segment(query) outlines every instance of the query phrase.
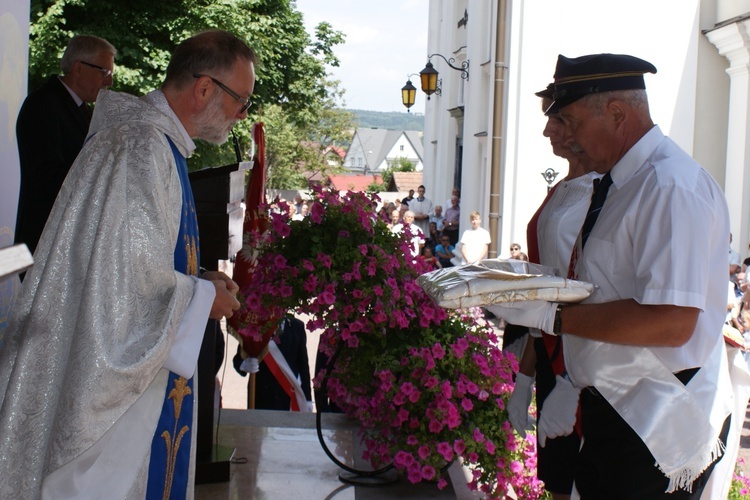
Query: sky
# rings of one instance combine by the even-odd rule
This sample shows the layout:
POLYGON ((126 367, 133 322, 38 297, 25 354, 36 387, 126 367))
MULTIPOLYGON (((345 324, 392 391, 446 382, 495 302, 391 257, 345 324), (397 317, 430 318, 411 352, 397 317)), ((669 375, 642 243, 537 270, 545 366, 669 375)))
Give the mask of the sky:
MULTIPOLYGON (((427 36, 429 0, 380 0, 374 1, 352 0, 296 0, 297 10, 303 13, 305 25, 312 37, 315 25, 323 21, 329 22, 333 28, 346 34, 346 43, 334 47, 334 52, 341 62, 339 68, 330 68, 333 77, 341 82, 341 88, 345 89, 344 99, 346 108, 379 111, 407 111, 401 101, 401 89, 406 83, 408 74, 417 73, 424 68, 427 58, 427 36)), ((418 90, 415 103, 411 108, 412 112, 424 113, 425 94, 418 90)), ((419 89, 418 75, 411 77, 413 84, 419 89)))

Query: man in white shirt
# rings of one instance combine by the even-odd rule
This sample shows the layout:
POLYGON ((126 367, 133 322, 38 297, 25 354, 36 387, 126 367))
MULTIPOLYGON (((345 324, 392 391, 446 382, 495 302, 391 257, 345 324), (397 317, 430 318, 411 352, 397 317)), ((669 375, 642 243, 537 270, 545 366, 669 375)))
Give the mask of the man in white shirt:
POLYGON ((403 223, 396 224, 391 228, 391 232, 399 235, 407 231, 409 232, 411 245, 410 250, 413 257, 420 256, 421 250, 425 243, 424 235, 419 227, 414 223, 415 217, 413 213, 407 210, 403 216, 403 223))
POLYGON ((574 247, 571 266, 578 278, 598 285, 596 291, 582 304, 565 305, 539 301, 491 306, 491 311, 509 321, 563 336, 566 376, 580 390, 583 443, 576 462, 575 489, 585 498, 699 498, 709 476, 727 441, 732 393, 721 329, 726 311, 726 242, 729 236, 729 215, 723 192, 711 176, 654 125, 650 117, 643 74, 657 72, 649 62, 627 55, 596 54, 575 58, 559 55, 555 78, 554 102, 546 113, 559 113, 565 124, 564 144, 591 157, 593 170, 605 174, 595 191, 581 234, 574 247))
POLYGON ((430 215, 433 210, 433 204, 431 200, 425 197, 425 187, 421 184, 417 190, 417 197, 413 198, 409 203, 409 209, 414 215, 414 222, 424 234, 429 234, 429 229, 430 215))

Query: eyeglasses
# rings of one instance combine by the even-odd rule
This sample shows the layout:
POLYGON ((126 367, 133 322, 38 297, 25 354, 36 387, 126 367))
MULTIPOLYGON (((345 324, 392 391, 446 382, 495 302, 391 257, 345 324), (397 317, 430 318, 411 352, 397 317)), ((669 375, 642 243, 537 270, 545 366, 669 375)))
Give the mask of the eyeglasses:
POLYGON ((511 251, 520 250, 520 248, 518 247, 511 247, 510 249, 511 251))
POLYGON ((206 77, 210 78, 212 82, 238 102, 242 104, 240 111, 240 113, 244 113, 252 104, 252 100, 248 97, 245 99, 218 80, 208 75, 200 74, 193 74, 194 78, 206 77))
POLYGON ((94 64, 84 61, 80 60, 81 63, 97 70, 105 77, 109 77, 113 75, 113 71, 94 64))

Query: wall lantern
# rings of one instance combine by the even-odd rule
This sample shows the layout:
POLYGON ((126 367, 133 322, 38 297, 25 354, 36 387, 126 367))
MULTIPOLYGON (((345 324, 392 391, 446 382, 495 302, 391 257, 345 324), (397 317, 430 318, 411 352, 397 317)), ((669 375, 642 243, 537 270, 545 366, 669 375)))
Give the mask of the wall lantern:
MULTIPOLYGON (((443 55, 435 53, 428 56, 428 60, 424 69, 419 73, 422 91, 427 95, 429 101, 432 94, 441 95, 441 88, 442 80, 438 78, 439 74, 430 61, 431 58, 437 56, 442 58, 450 68, 461 72, 461 79, 469 80, 469 61, 463 61, 460 66, 454 66, 455 58, 446 59, 443 55)), ((416 74, 410 74, 407 81, 405 86, 401 88, 402 96, 402 102, 409 112, 409 108, 414 104, 416 95, 416 89, 413 85, 410 76, 416 76, 416 74)))
POLYGON ((430 60, 432 57, 437 56, 442 58, 450 68, 461 72, 461 78, 467 80, 469 77, 469 61, 463 61, 460 67, 452 65, 455 63, 455 58, 446 59, 443 55, 435 53, 428 56, 428 61, 424 69, 420 71, 421 85, 423 91, 428 97, 428 101, 433 93, 437 93, 437 95, 441 95, 441 80, 438 79, 438 74, 430 60))
POLYGON ((428 59, 428 61, 424 69, 420 72, 421 86, 423 92, 428 96, 428 101, 433 93, 441 94, 440 83, 438 79, 438 72, 434 68, 433 64, 428 59))
POLYGON ((410 79, 408 79, 405 86, 401 88, 402 97, 402 101, 403 105, 407 108, 407 112, 410 112, 409 108, 414 104, 417 89, 413 85, 410 79))

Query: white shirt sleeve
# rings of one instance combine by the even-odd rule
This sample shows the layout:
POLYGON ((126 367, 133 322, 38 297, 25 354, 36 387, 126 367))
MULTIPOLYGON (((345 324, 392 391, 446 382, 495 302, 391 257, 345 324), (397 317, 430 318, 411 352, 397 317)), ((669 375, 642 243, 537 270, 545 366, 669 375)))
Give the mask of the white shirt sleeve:
POLYGON ((215 289, 213 284, 209 281, 191 277, 195 282, 194 294, 181 322, 175 338, 163 367, 185 378, 191 378, 194 374, 197 364, 198 357, 205 331, 206 325, 215 296, 215 289))

